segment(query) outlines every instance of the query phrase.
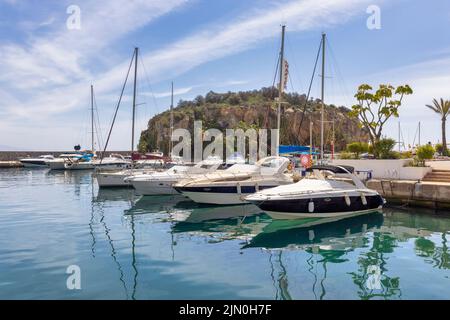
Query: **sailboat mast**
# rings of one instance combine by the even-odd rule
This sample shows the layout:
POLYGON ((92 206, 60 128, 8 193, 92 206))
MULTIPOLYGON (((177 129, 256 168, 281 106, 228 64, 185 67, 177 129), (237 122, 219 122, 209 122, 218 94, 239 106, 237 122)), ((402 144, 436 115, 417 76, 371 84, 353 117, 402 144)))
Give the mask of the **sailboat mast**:
POLYGON ((283 89, 283 79, 284 57, 284 45, 285 29, 285 25, 282 25, 281 46, 280 50, 279 77, 279 94, 278 98, 277 119, 277 127, 278 131, 277 140, 277 145, 276 154, 278 157, 279 153, 280 140, 281 130, 281 108, 283 89))
POLYGON ((91 151, 94 152, 94 110, 93 89, 93 85, 91 85, 91 151))
POLYGON ((172 155, 173 144, 172 139, 174 126, 173 109, 173 102, 174 98, 173 91, 173 80, 171 83, 171 96, 170 115, 170 136, 169 145, 170 155, 172 155))
POLYGON ((321 161, 323 161, 324 155, 324 96, 325 76, 325 46, 326 34, 322 32, 322 69, 321 90, 321 161))
POLYGON ((134 78, 133 97, 133 102, 132 121, 132 131, 131 150, 132 155, 134 151, 134 141, 135 123, 136 103, 136 98, 137 78, 137 72, 138 56, 138 52, 139 50, 136 46, 135 51, 135 63, 134 78))
POLYGON ((421 144, 421 123, 419 120, 418 129, 418 143, 420 147, 421 144))

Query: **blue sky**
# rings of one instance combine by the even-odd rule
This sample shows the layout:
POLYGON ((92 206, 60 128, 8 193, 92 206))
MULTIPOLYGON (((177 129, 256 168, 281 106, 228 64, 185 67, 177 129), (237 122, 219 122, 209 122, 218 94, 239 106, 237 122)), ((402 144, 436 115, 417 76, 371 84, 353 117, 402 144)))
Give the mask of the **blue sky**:
MULTIPOLYGON (((137 133, 144 129, 150 116, 168 109, 170 101, 169 92, 171 80, 175 83, 176 100, 193 98, 210 90, 218 92, 253 89, 271 85, 279 46, 281 22, 287 24, 286 57, 290 64, 291 83, 288 91, 305 92, 310 78, 321 32, 326 32, 331 49, 327 54, 326 102, 341 105, 354 104, 353 94, 360 83, 368 83, 375 86, 381 83, 410 84, 415 93, 406 99, 399 114, 405 143, 413 143, 418 121, 422 121, 422 140, 437 142, 440 138, 440 119, 424 107, 433 97, 450 99, 450 2, 443 0, 429 2, 414 0, 377 1, 353 0, 245 0, 199 0, 73 1, 0 0, 0 145, 32 150, 66 150, 78 143, 89 146, 89 87, 94 84, 99 115, 103 134, 107 131, 134 46, 140 47, 142 62, 139 66, 138 111, 137 133), (366 23, 369 15, 366 10, 369 5, 377 5, 381 10, 381 30, 368 30, 366 23), (81 11, 80 30, 67 29, 66 22, 70 15, 66 11, 70 5, 77 5, 81 11)), ((111 149, 128 149, 131 135, 131 86, 128 86, 111 141, 111 149)), ((386 129, 385 134, 396 137, 398 121, 394 118, 386 129)), ((315 98, 320 95, 319 81, 315 81, 312 94, 315 98)))

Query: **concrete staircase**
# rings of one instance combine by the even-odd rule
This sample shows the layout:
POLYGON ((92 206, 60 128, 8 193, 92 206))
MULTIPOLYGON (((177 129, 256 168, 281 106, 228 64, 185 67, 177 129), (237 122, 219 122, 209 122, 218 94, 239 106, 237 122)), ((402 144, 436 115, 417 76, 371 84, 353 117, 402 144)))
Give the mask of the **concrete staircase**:
POLYGON ((439 182, 443 182, 450 183, 450 170, 439 170, 433 169, 433 171, 425 176, 422 180, 422 181, 439 182))

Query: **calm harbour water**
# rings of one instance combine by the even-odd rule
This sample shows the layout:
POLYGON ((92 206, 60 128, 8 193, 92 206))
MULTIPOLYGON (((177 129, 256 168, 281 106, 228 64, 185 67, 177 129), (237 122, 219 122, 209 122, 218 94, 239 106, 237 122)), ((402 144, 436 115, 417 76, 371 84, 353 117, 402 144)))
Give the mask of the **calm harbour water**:
POLYGON ((415 209, 387 208, 383 214, 372 214, 350 219, 307 227, 289 223, 273 221, 253 206, 201 207, 180 196, 139 197, 130 189, 99 190, 91 172, 50 172, 46 170, 9 169, 0 171, 0 299, 281 299, 450 299, 450 214, 424 214, 415 209), (71 265, 78 265, 81 271, 81 290, 68 290, 66 268, 71 265))

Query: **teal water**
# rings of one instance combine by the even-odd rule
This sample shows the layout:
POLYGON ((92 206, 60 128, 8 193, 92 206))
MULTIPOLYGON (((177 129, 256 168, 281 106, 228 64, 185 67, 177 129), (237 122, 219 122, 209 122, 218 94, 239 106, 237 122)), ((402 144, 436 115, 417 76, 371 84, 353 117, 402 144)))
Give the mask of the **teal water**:
POLYGON ((90 172, 50 172, 43 170, 8 169, 0 171, 0 299, 361 299, 450 299, 450 260, 448 247, 450 239, 450 214, 437 214, 402 208, 386 208, 383 214, 376 213, 351 219, 319 224, 290 223, 273 221, 253 206, 201 207, 179 196, 139 198, 130 190, 99 190, 90 172), (80 267, 81 290, 68 290, 66 283, 69 275, 65 272, 70 264, 80 267))

